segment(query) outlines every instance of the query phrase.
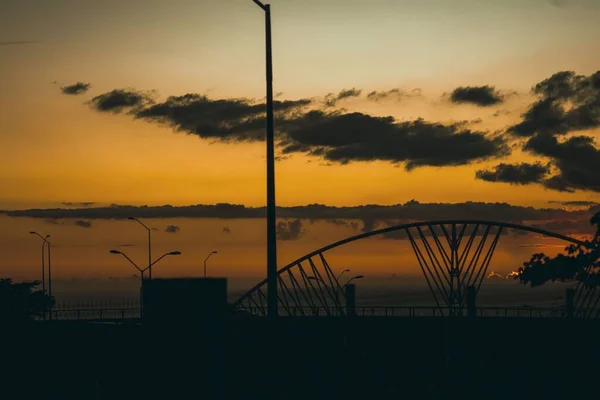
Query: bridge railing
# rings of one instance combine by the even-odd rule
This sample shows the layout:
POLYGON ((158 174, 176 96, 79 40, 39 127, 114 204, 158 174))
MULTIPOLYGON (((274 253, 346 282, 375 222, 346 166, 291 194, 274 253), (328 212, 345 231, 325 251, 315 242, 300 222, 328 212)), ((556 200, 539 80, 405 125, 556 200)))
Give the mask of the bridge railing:
MULTIPOLYGON (((443 317, 451 314, 450 309, 431 306, 360 306, 355 309, 356 316, 373 317, 443 317)), ((564 308, 556 307, 481 307, 476 310, 478 317, 497 318, 562 318, 566 317, 564 308)), ((334 307, 328 308, 319 307, 315 308, 306 307, 300 308, 280 308, 279 315, 284 316, 342 316, 346 315, 346 309, 334 307)), ((257 307, 243 309, 252 315, 262 315, 265 309, 257 307)), ((454 315, 458 315, 467 316, 467 309, 461 310, 452 310, 454 315)))
MULTIPOLYGON (((60 309, 52 311, 53 320, 62 321, 122 321, 139 319, 139 308, 85 308, 81 309, 60 309)), ((356 316, 371 317, 444 317, 450 314, 450 309, 430 306, 360 306, 355 308, 356 316)), ((477 316, 487 318, 565 318, 566 316, 564 308, 556 307, 479 307, 477 311, 477 316)), ((304 307, 302 308, 283 308, 279 309, 279 315, 295 317, 308 316, 343 316, 347 315, 346 309, 337 307, 325 308, 321 307, 317 308, 304 307)), ((245 313, 259 316, 263 314, 264 308, 244 308, 245 313)), ((454 310, 454 315, 467 316, 466 310, 454 310)), ((591 313, 580 312, 586 310, 576 310, 575 317, 588 314, 588 318, 591 313)))
MULTIPOLYGON (((101 321, 116 320, 126 320, 139 319, 140 315, 140 311, 139 308, 99 308, 97 309, 87 308, 81 309, 60 309, 52 311, 52 319, 58 321, 74 321, 97 320, 101 321)), ((38 319, 43 321, 43 317, 38 319)), ((47 317, 44 319, 48 319, 48 315, 47 317)))

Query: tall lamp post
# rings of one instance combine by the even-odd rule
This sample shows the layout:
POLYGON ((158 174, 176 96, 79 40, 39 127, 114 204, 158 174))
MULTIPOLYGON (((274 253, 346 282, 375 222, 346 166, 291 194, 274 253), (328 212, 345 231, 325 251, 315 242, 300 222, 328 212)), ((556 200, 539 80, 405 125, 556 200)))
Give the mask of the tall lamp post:
POLYGON ((132 220, 136 221, 146 229, 148 233, 148 277, 150 281, 152 278, 152 272, 151 267, 152 263, 151 258, 151 229, 149 228, 142 222, 137 218, 135 217, 128 217, 128 220, 132 220))
POLYGON ((46 291, 45 276, 45 246, 48 242, 49 245, 48 239, 51 235, 47 235, 43 236, 38 233, 34 231, 30 231, 29 233, 33 235, 35 235, 41 238, 43 242, 42 241, 41 256, 42 278, 41 280, 42 284, 42 291, 44 292, 46 291))
POLYGON ((276 238, 276 212, 275 189, 274 129, 273 112, 273 88, 272 57, 271 34, 271 22, 270 5, 264 4, 258 0, 253 0, 265 13, 266 53, 266 142, 267 176, 267 313, 268 317, 276 318, 278 313, 277 302, 277 261, 276 238))
POLYGON ((214 254, 218 254, 218 251, 212 251, 206 258, 204 261, 204 276, 205 280, 207 276, 207 262, 210 257, 214 254))
POLYGON ((153 265, 157 263, 166 256, 173 255, 179 255, 182 253, 179 251, 174 251, 166 253, 153 262, 149 263, 147 267, 142 269, 130 258, 124 253, 120 251, 116 250, 110 250, 110 254, 117 254, 121 255, 127 259, 140 273, 141 280, 140 297, 140 316, 142 315, 143 309, 143 298, 144 276, 144 272, 150 269, 153 265))

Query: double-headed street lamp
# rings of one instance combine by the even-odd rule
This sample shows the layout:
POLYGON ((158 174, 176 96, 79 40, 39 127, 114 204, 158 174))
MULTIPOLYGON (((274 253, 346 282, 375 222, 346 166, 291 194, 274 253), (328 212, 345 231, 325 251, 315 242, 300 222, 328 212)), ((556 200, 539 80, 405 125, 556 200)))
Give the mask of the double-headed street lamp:
POLYGON ((204 261, 204 276, 205 280, 207 276, 206 269, 207 271, 207 262, 210 257, 214 254, 218 254, 218 251, 212 251, 206 258, 204 261))
POLYGON ((151 268, 152 264, 151 259, 151 229, 149 228, 142 222, 137 218, 135 217, 128 217, 128 220, 132 220, 136 221, 147 230, 148 234, 148 270, 149 280, 153 279, 152 278, 152 272, 151 268))
POLYGON ((179 255, 182 253, 179 251, 174 251, 166 253, 153 262, 149 263, 149 265, 145 268, 141 268, 123 252, 116 250, 110 250, 110 254, 119 254, 126 258, 140 273, 141 280, 140 297, 140 315, 142 315, 143 305, 143 298, 144 276, 144 272, 149 269, 163 258, 170 255, 179 255))
POLYGON ((268 317, 277 317, 278 309, 277 298, 277 261, 276 238, 276 212, 275 189, 275 165, 274 142, 273 98, 272 48, 271 43, 271 28, 270 5, 264 4, 258 0, 253 0, 265 13, 266 53, 266 150, 267 172, 267 313, 268 317))
POLYGON ((42 291, 44 292, 46 291, 45 270, 45 253, 44 248, 47 243, 48 246, 48 271, 49 291, 49 295, 52 296, 51 281, 51 256, 50 243, 47 238, 50 238, 50 235, 46 235, 44 236, 34 231, 30 231, 29 233, 37 236, 42 239, 42 254, 41 258, 42 276, 42 291))
POLYGON ((150 269, 153 265, 160 261, 160 260, 166 256, 173 255, 181 255, 181 251, 176 251, 168 252, 164 254, 156 260, 148 265, 146 268, 141 268, 123 252, 116 250, 110 250, 111 255, 112 254, 119 254, 125 257, 141 274, 141 281, 142 287, 144 282, 143 276, 145 271, 150 269))
POLYGON ((350 269, 346 269, 344 270, 337 276, 336 281, 339 287, 339 280, 345 272, 350 272, 350 269))

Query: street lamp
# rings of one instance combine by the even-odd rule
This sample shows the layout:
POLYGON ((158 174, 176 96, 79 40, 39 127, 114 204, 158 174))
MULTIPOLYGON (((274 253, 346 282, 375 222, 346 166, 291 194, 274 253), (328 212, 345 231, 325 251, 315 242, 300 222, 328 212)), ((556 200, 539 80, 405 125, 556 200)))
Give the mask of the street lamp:
POLYGON ((337 276, 336 281, 339 286, 339 280, 345 272, 350 272, 350 269, 346 269, 344 270, 337 276))
POLYGON ((173 255, 181 255, 181 251, 174 251, 168 252, 164 254, 153 262, 148 265, 147 267, 142 269, 132 260, 124 253, 120 251, 116 250, 110 250, 109 252, 112 254, 119 254, 123 256, 141 273, 142 279, 142 286, 143 284, 143 274, 145 271, 150 269, 153 265, 157 263, 163 258, 166 256, 173 255))
MULTIPOLYGON (((45 294, 46 289, 45 280, 45 253, 44 248, 47 243, 49 247, 50 245, 47 239, 51 236, 49 235, 45 235, 45 237, 34 231, 30 231, 29 233, 35 235, 36 235, 42 239, 41 258, 42 276, 42 290, 45 294)), ((49 269, 50 267, 50 247, 49 249, 49 269)))
POLYGON ((278 313, 277 302, 278 297, 277 292, 277 261, 276 238, 276 212, 275 189, 275 167, 274 144, 273 101, 272 45, 271 47, 271 24, 270 5, 264 4, 258 0, 253 0, 265 13, 266 60, 266 150, 267 172, 267 316, 276 318, 278 313))
POLYGON ((153 262, 149 264, 146 268, 142 269, 130 258, 124 253, 120 251, 116 250, 110 250, 109 252, 112 254, 116 254, 121 255, 127 259, 140 273, 141 278, 140 301, 140 315, 142 315, 143 305, 143 298, 144 276, 144 272, 149 269, 155 264, 159 261, 166 256, 171 255, 179 255, 182 253, 179 251, 174 251, 166 253, 153 262))
POLYGON ((152 278, 151 263, 152 265, 151 258, 151 229, 146 226, 145 224, 135 217, 128 217, 128 220, 132 220, 136 221, 145 228, 148 232, 148 265, 150 269, 148 274, 149 276, 149 280, 153 279, 152 278))
POLYGON ((354 280, 362 279, 365 277, 362 275, 358 275, 351 278, 351 279, 347 281, 345 285, 342 287, 346 287, 349 284, 354 280))
POLYGON ((204 276, 205 280, 207 276, 206 272, 207 268, 207 263, 208 259, 213 255, 211 254, 218 254, 218 251, 212 251, 206 258, 204 261, 204 276))

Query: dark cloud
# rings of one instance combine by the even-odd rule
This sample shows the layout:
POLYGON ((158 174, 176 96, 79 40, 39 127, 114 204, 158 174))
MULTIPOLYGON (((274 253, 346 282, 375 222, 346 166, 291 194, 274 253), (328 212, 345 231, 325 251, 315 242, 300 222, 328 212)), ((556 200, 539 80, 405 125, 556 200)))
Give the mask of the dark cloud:
POLYGON ((600 204, 600 201, 577 200, 573 201, 554 201, 552 200, 547 202, 550 204, 558 204, 566 206, 582 207, 586 207, 595 205, 600 204))
POLYGON ((367 99, 375 102, 393 99, 394 100, 399 101, 404 98, 409 98, 421 96, 422 90, 418 88, 414 89, 409 92, 397 88, 385 91, 373 91, 367 94, 367 99))
POLYGON ((339 100, 352 97, 359 97, 362 92, 362 90, 354 88, 350 89, 345 89, 341 90, 337 97, 338 99, 339 100))
POLYGON ((529 138, 523 146, 523 150, 549 159, 552 167, 559 172, 541 181, 547 189, 568 192, 583 190, 600 192, 600 176, 597 172, 600 167, 600 153, 592 136, 575 136, 559 140, 560 136, 577 131, 600 128, 600 71, 588 76, 578 75, 571 71, 561 71, 537 84, 532 88, 532 92, 539 97, 522 116, 522 121, 508 128, 508 132, 514 136, 529 138))
POLYGON ((300 238, 304 232, 303 231, 303 225, 301 219, 295 219, 290 221, 278 221, 276 227, 276 231, 278 240, 284 241, 291 240, 296 240, 300 238))
POLYGON ((282 142, 283 153, 305 152, 311 155, 321 157, 328 161, 344 164, 354 161, 389 161, 395 163, 404 162, 407 170, 422 166, 454 166, 508 155, 510 151, 503 137, 490 135, 482 132, 465 129, 463 123, 448 125, 427 122, 421 119, 409 122, 396 122, 393 117, 374 117, 360 113, 345 114, 338 112, 327 113, 320 111, 311 111, 295 121, 293 126, 288 127, 288 139, 282 142))
POLYGON ((226 234, 230 234, 232 232, 230 228, 227 226, 225 226, 222 228, 222 232, 226 234))
POLYGON ((544 165, 538 162, 534 164, 527 163, 513 164, 509 164, 501 163, 497 165, 491 170, 480 170, 476 171, 476 178, 482 180, 490 182, 501 182, 519 185, 523 185, 542 182, 550 172, 550 165, 544 165))
POLYGON ((80 220, 76 220, 74 223, 74 225, 79 227, 86 228, 91 228, 92 226, 92 222, 90 221, 80 220))
POLYGON ((93 98, 89 103, 92 108, 101 112, 106 112, 119 113, 125 110, 129 110, 134 112, 153 102, 149 94, 131 89, 116 89, 109 92, 101 94, 93 98))
POLYGON ((532 88, 532 92, 540 97, 522 116, 522 121, 508 129, 511 134, 521 137, 530 137, 536 134, 564 134, 575 131, 600 127, 600 71, 588 76, 578 75, 571 71, 562 71, 537 84, 532 88))
MULTIPOLYGON (((305 108, 313 102, 309 99, 274 101, 275 121, 277 126, 278 144, 282 150, 280 157, 299 152, 322 158, 327 162, 343 164, 353 161, 372 161, 379 160, 397 163, 404 162, 407 170, 421 166, 445 166, 464 165, 469 163, 507 155, 511 152, 503 136, 467 129, 464 122, 447 125, 425 121, 421 119, 409 122, 398 122, 392 117, 375 117, 360 113, 329 112, 314 110, 306 112, 305 108)), ((224 99, 216 100, 197 94, 169 97, 164 103, 152 104, 148 95, 136 91, 114 90, 92 99, 91 103, 97 110, 118 112, 125 108, 132 108, 129 112, 137 118, 169 126, 178 131, 183 131, 204 138, 230 142, 262 141, 265 137, 265 106, 246 99, 224 99)), ((356 89, 342 90, 335 98, 340 99, 359 95, 360 91, 356 89)))
POLYGON ((385 100, 394 99, 398 101, 404 98, 419 96, 421 95, 420 89, 415 89, 410 92, 406 92, 397 88, 386 91, 373 91, 367 94, 367 99, 376 102, 385 100))
POLYGON ((180 227, 176 225, 168 225, 165 230, 165 232, 170 233, 178 233, 180 231, 180 227))
POLYGON ((338 101, 348 98, 355 97, 359 97, 363 91, 359 89, 353 88, 351 89, 344 89, 340 91, 337 95, 331 93, 325 96, 325 105, 329 107, 334 107, 338 101))
POLYGON ((535 102, 522 116, 522 121, 508 129, 508 132, 518 137, 529 137, 533 135, 537 132, 551 134, 562 134, 567 132, 566 119, 564 110, 555 100, 546 98, 535 102))
POLYGON ((72 95, 79 95, 85 93, 90 89, 91 85, 90 83, 78 82, 77 83, 70 85, 61 87, 61 90, 63 94, 72 95))
POLYGON ((486 86, 471 87, 471 86, 457 88, 450 94, 450 101, 457 104, 467 103, 483 107, 489 107, 503 102, 504 100, 503 96, 492 86, 486 86))
POLYGON ((70 207, 88 207, 98 204, 95 202, 62 202, 62 205, 70 207))
POLYGON ((596 147, 594 137, 584 136, 574 136, 560 142, 556 136, 546 134, 539 134, 529 139, 524 148, 534 154, 550 158, 559 172, 545 181, 544 185, 548 188, 560 191, 572 192, 576 190, 583 190, 600 192, 600 150, 596 147))
POLYGON ((4 42, 0 42, 0 46, 5 46, 24 45, 31 44, 42 43, 38 41, 2 41, 4 42))
MULTIPOLYGON (((289 229, 289 220, 315 220, 330 221, 334 219, 348 221, 352 229, 367 231, 383 225, 421 221, 450 220, 454 219, 499 221, 526 225, 547 223, 553 221, 581 221, 578 227, 584 235, 590 231, 589 217, 600 210, 600 204, 586 210, 576 209, 568 210, 557 208, 539 208, 515 206, 504 203, 486 203, 476 202, 454 203, 423 203, 413 200, 404 204, 390 205, 370 205, 346 207, 336 207, 318 204, 292 207, 277 207, 277 214, 280 222, 287 221, 283 227, 289 229)), ((265 219, 266 207, 246 207, 242 205, 224 204, 215 205, 173 206, 119 206, 88 208, 11 210, 2 212, 7 216, 45 219, 79 219, 83 220, 102 219, 125 219, 130 216, 142 218, 209 218, 232 219, 265 219)))
MULTIPOLYGON (((327 220, 337 219, 358 221, 373 220, 382 221, 393 220, 405 220, 409 221, 455 219, 482 219, 497 220, 501 215, 501 220, 507 222, 518 222, 534 220, 544 220, 563 219, 570 215, 584 215, 579 211, 568 211, 555 208, 539 209, 510 205, 506 203, 486 203, 476 202, 454 203, 420 203, 414 199, 404 204, 390 205, 372 205, 345 207, 337 207, 318 204, 290 207, 277 207, 277 216, 282 219, 327 220)), ((224 203, 225 204, 182 206, 138 206, 116 205, 108 207, 35 209, 2 211, 5 215, 13 217, 24 217, 46 219, 126 219, 130 216, 141 218, 209 218, 232 219, 265 219, 266 207, 251 207, 224 203)))
POLYGON ((115 246, 117 247, 134 247, 137 245, 131 244, 121 244, 119 245, 115 246))
MULTIPOLYGON (((135 117, 167 125, 178 131, 182 131, 200 136, 200 137, 235 142, 264 140, 265 120, 265 105, 261 103, 254 103, 247 99, 224 99, 214 100, 202 95, 194 94, 187 94, 183 96, 171 96, 165 102, 153 105, 137 111, 135 117)), ((312 103, 308 98, 298 100, 274 101, 274 109, 275 117, 278 123, 283 123, 288 115, 312 103)))

